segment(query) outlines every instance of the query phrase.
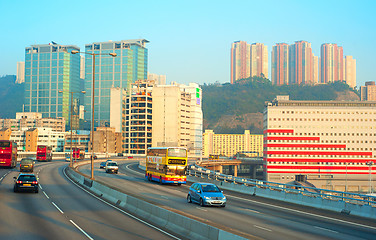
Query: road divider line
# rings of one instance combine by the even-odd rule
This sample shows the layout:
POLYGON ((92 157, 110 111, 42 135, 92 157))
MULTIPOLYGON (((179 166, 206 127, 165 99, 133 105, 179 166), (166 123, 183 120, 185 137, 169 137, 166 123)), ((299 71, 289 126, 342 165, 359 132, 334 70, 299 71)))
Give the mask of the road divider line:
POLYGON ((94 239, 91 237, 89 236, 91 235, 89 235, 75 223, 71 220, 69 221, 78 229, 88 238, 92 240, 94 239))
POLYGON ((195 207, 198 209, 203 211, 207 211, 207 210, 199 207, 195 207))
POLYGON ((245 210, 256 213, 261 213, 258 211, 249 209, 245 209, 245 210))
POLYGON ((339 232, 329 229, 316 226, 314 226, 315 228, 327 231, 335 233, 339 233, 339 232))
POLYGON ((128 164, 130 165, 126 165, 126 168, 131 171, 139 175, 144 175, 144 173, 141 173, 137 171, 130 169, 129 166, 134 165, 136 164, 128 164))
POLYGON ((53 201, 52 203, 63 215, 64 213, 53 201))
POLYGON ((47 197, 45 198, 49 199, 49 197, 43 190, 43 194, 47 197))
POLYGON ((43 190, 42 186, 39 184, 39 187, 43 190))
POLYGON ((255 227, 266 231, 272 232, 272 230, 256 225, 252 225, 255 227))

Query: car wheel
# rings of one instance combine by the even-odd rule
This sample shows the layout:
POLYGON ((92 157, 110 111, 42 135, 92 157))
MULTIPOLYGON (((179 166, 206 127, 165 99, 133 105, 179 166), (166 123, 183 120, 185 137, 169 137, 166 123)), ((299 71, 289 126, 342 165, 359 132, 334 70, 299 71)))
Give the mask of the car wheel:
POLYGON ((200 200, 200 206, 204 207, 205 206, 204 203, 203 199, 201 197, 200 200))
POLYGON ((220 206, 224 208, 225 207, 226 207, 225 203, 224 205, 220 206))
POLYGON ((159 183, 162 184, 162 178, 160 176, 159 183))
POLYGON ((15 186, 13 190, 15 191, 13 192, 17 192, 17 188, 15 186))
POLYGON ((38 193, 39 191, 39 189, 37 189, 36 188, 35 193, 38 193))
POLYGON ((191 197, 188 193, 187 197, 187 201, 188 203, 192 203, 191 197))
POLYGON ((148 181, 151 181, 151 174, 148 174, 148 181))

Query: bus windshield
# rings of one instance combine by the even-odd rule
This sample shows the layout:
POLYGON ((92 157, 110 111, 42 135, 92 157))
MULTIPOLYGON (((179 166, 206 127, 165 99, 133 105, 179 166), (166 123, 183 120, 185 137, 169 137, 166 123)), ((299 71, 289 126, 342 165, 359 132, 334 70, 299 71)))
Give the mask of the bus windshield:
POLYGON ((10 147, 10 142, 0 142, 0 147, 10 147))
POLYGON ((168 151, 168 157, 186 157, 186 149, 174 148, 169 148, 168 151))
POLYGON ((179 166, 169 165, 167 166, 167 170, 166 174, 169 175, 185 175, 185 167, 183 166, 179 166))

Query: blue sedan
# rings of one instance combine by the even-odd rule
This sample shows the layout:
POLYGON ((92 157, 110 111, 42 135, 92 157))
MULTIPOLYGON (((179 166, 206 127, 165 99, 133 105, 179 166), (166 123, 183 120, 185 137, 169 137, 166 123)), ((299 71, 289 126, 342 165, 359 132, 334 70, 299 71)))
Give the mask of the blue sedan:
POLYGON ((215 184, 207 183, 195 183, 190 186, 188 195, 187 196, 187 202, 189 203, 194 202, 199 204, 202 206, 218 206, 225 207, 226 205, 227 200, 223 193, 215 184))

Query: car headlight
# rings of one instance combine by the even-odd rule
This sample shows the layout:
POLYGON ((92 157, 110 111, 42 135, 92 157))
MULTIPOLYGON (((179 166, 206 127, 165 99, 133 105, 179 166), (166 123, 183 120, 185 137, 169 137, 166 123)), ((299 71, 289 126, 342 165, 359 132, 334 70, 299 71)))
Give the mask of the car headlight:
POLYGON ((224 197, 221 199, 226 200, 226 196, 222 196, 224 197))
POLYGON ((205 197, 207 196, 203 197, 208 200, 211 198, 209 197, 205 197))

